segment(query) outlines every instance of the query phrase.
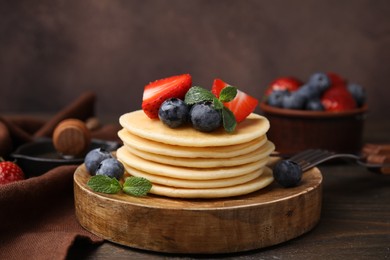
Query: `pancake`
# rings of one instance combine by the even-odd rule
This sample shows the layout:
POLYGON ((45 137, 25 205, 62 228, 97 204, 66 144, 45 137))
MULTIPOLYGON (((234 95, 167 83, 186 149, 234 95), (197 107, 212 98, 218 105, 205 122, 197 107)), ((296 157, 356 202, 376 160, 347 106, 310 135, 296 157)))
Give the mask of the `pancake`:
POLYGON ((156 119, 154 120, 148 118, 142 110, 138 110, 123 115, 118 119, 123 128, 135 135, 140 137, 158 142, 167 144, 192 147, 223 146, 233 145, 245 143, 265 135, 269 128, 269 121, 264 117, 253 113, 240 123, 237 126, 233 133, 227 133, 222 127, 211 134, 198 131, 189 126, 185 126, 173 129, 166 126, 156 119))
POLYGON ((228 187, 216 188, 193 189, 183 188, 178 188, 160 185, 158 184, 153 184, 150 193, 158 195, 179 198, 219 198, 236 196, 248 194, 261 189, 269 185, 273 181, 272 170, 266 167, 265 166, 263 174, 255 179, 245 183, 228 187))
POLYGON ((263 168, 250 173, 236 177, 219 179, 211 180, 189 180, 173 178, 157 175, 150 174, 143 172, 131 167, 126 164, 124 164, 126 171, 133 176, 146 178, 154 184, 157 184, 167 186, 183 188, 199 188, 197 189, 214 188, 227 187, 245 183, 254 179, 258 177, 263 173, 263 168))
MULTIPOLYGON (((154 162, 159 163, 177 166, 199 168, 206 168, 225 167, 236 166, 254 162, 262 159, 269 156, 269 154, 273 152, 275 148, 273 144, 268 140, 264 145, 260 147, 256 150, 249 153, 226 159, 227 158, 188 158, 167 156, 159 154, 155 154, 146 152, 133 148, 126 148, 132 153, 140 157, 154 162)), ((214 148, 208 148, 211 150, 214 148)))
POLYGON ((246 154, 255 150, 264 144, 267 140, 266 134, 260 137, 245 143, 235 145, 211 147, 192 147, 173 145, 161 143, 136 136, 125 129, 121 129, 118 133, 118 135, 125 145, 130 148, 134 148, 142 151, 156 154, 160 154, 168 156, 176 157, 197 158, 229 158, 241 155, 246 154))
POLYGON ((255 162, 237 166, 231 167, 205 168, 188 168, 180 167, 169 165, 162 164, 147 160, 137 156, 130 152, 128 150, 125 146, 121 146, 117 151, 116 155, 119 160, 125 164, 129 165, 134 168, 145 172, 151 174, 160 175, 168 177, 181 179, 192 180, 205 180, 227 178, 243 175, 260 169, 266 165, 268 161, 269 157, 268 156, 262 159, 255 162))

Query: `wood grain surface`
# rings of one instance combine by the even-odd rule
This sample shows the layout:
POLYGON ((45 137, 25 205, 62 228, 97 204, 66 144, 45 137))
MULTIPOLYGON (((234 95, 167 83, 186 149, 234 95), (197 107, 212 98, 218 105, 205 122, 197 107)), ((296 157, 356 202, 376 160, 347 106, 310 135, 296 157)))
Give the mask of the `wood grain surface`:
POLYGON ((273 184, 266 188, 248 195, 222 199, 194 200, 174 199, 151 195, 140 198, 133 197, 122 193, 111 195, 92 192, 85 184, 90 177, 83 164, 76 170, 74 178, 75 205, 77 218, 82 226, 88 230, 110 241, 133 248, 144 249, 158 252, 175 253, 186 253, 209 254, 238 252, 261 248, 278 244, 299 236, 311 230, 319 221, 321 211, 322 191, 321 187, 322 177, 320 171, 316 168, 304 174, 302 185, 289 189, 285 189, 273 184))

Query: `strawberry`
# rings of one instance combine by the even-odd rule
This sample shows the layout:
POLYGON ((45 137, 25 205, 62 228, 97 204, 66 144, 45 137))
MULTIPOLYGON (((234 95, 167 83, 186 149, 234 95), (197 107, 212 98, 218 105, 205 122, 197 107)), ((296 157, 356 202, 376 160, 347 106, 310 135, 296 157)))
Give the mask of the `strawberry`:
POLYGON ((347 84, 346 80, 339 75, 335 73, 331 72, 328 72, 327 74, 331 81, 333 87, 333 85, 345 85, 347 84))
POLYGON ((326 111, 331 111, 335 112, 348 110, 357 108, 356 102, 351 94, 347 88, 347 81, 339 75, 335 73, 329 72, 327 74, 331 81, 331 86, 326 90, 324 92, 321 97, 321 102, 324 107, 326 111))
POLYGON ((324 107, 326 111, 331 111, 336 112, 348 110, 353 109, 355 109, 357 106, 356 102, 353 97, 347 89, 343 84, 332 84, 332 86, 326 90, 323 94, 321 98, 321 102, 324 107))
POLYGON ((0 185, 9 183, 22 180, 25 179, 24 173, 20 167, 14 163, 9 161, 1 161, 0 164, 0 185))
POLYGON ((265 93, 266 96, 270 95, 274 90, 287 90, 291 92, 297 90, 302 84, 303 83, 299 80, 293 77, 281 77, 276 79, 272 82, 270 84, 266 90, 265 93))
POLYGON ((183 74, 154 81, 145 86, 143 96, 142 109, 150 119, 158 118, 158 111, 160 106, 166 99, 171 98, 175 98, 184 99, 186 92, 190 89, 192 82, 192 77, 188 74, 183 74))
MULTIPOLYGON (((231 110, 235 117, 237 123, 238 123, 244 120, 247 116, 253 112, 258 104, 258 100, 255 98, 239 90, 237 90, 237 94, 236 96, 232 101, 224 103, 224 106, 231 110)), ((213 83, 213 85, 211 91, 215 96, 219 98, 220 93, 223 88, 229 85, 220 79, 215 79, 213 83)))

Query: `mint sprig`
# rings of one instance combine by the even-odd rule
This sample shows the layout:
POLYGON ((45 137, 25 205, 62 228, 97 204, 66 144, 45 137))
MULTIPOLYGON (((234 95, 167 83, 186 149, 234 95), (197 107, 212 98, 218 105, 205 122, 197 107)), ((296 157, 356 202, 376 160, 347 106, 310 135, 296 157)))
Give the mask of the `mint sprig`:
POLYGON ((191 105, 201 102, 206 101, 212 101, 217 98, 213 95, 213 93, 201 87, 197 86, 192 86, 187 92, 184 100, 186 104, 191 105))
POLYGON ((189 105, 192 105, 201 102, 208 101, 212 101, 213 105, 216 110, 221 110, 223 125, 224 129, 229 133, 233 132, 235 130, 237 123, 234 114, 227 108, 222 104, 225 102, 229 102, 233 100, 237 94, 237 88, 229 85, 222 89, 218 98, 210 91, 198 86, 191 87, 188 91, 185 96, 184 102, 189 105))
POLYGON ((105 193, 109 194, 113 194, 117 193, 121 190, 121 186, 119 182, 116 178, 112 178, 105 175, 96 175, 91 177, 87 184, 91 189, 97 192, 105 193))
POLYGON ((229 108, 224 107, 222 110, 222 118, 224 127, 227 132, 230 133, 234 131, 237 125, 237 123, 234 115, 231 110, 227 109, 229 108))
POLYGON ((222 89, 220 93, 219 100, 222 102, 229 102, 233 100, 236 97, 237 93, 237 88, 229 85, 222 89))
POLYGON ((152 186, 151 182, 145 178, 139 177, 127 177, 123 186, 123 191, 127 194, 138 197, 146 195, 150 190, 152 186))
POLYGON ((115 178, 112 178, 108 176, 104 175, 96 175, 91 177, 87 183, 87 186, 91 188, 93 191, 98 192, 109 194, 116 194, 122 190, 126 194, 138 197, 147 195, 150 190, 152 186, 151 182, 145 178, 139 177, 134 177, 134 176, 126 178, 122 187, 121 183, 115 178))

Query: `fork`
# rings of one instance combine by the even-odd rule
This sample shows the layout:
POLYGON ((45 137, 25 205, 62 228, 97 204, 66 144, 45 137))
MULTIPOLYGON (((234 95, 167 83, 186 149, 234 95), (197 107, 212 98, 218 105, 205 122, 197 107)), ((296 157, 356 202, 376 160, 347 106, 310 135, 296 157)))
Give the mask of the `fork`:
POLYGON ((303 173, 304 172, 326 161, 337 158, 345 158, 353 160, 360 165, 368 168, 372 170, 378 170, 384 174, 389 174, 390 164, 374 164, 366 162, 364 157, 358 155, 345 153, 336 153, 328 150, 318 149, 309 149, 292 156, 287 160, 293 161, 298 164, 301 168, 303 173))

